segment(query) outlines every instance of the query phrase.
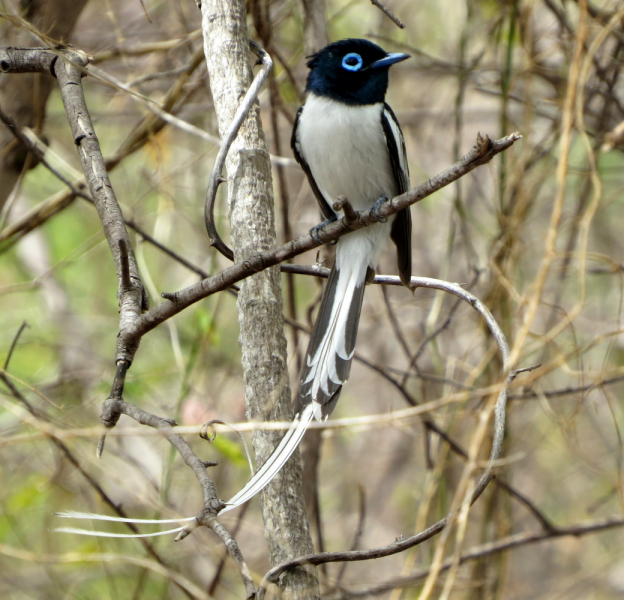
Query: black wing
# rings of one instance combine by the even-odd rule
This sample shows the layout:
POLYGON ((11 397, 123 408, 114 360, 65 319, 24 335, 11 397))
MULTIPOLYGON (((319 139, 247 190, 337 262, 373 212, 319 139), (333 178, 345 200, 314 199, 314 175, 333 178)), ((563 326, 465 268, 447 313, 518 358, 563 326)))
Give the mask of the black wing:
POLYGON ((302 154, 298 135, 299 119, 305 106, 301 106, 298 110, 293 128, 291 139, 291 146, 295 158, 302 168, 306 175, 313 192, 316 198, 322 213, 325 219, 334 219, 336 215, 328 202, 322 194, 316 183, 309 167, 302 154))
MULTIPOLYGON (((408 164, 404 138, 399 124, 392 110, 388 104, 384 103, 384 108, 381 119, 389 153, 392 167, 399 194, 406 192, 410 188, 408 164)), ((412 226, 410 209, 406 208, 398 212, 392 225, 391 237, 397 248, 397 260, 400 279, 405 285, 409 285, 412 267, 411 246, 411 234, 412 226)))

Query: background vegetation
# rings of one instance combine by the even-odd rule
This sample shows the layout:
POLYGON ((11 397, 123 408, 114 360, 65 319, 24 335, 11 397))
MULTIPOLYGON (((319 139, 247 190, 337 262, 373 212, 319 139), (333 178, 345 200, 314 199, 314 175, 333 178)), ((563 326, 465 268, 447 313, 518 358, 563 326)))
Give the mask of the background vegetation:
MULTIPOLYGON (((462 282, 489 306, 507 335, 520 367, 542 366, 517 378, 511 391, 505 457, 499 475, 531 504, 493 484, 470 512, 462 550, 533 531, 550 533, 553 539, 465 562, 455 576, 451 599, 611 598, 624 594, 624 546, 620 529, 556 538, 556 528, 621 517, 624 504, 621 431, 624 354, 621 346, 623 286, 622 154, 616 127, 624 120, 624 87, 620 79, 624 45, 623 3, 546 0, 420 0, 388 0, 384 3, 407 25, 402 30, 366 0, 326 0, 329 38, 367 37, 389 50, 410 52, 413 58, 392 69, 388 99, 404 129, 413 185, 439 172, 469 150, 479 132, 494 138, 519 130, 524 139, 491 163, 414 207, 414 274, 462 282)), ((216 598, 242 597, 242 585, 229 560, 222 571, 223 546, 205 529, 175 545, 168 536, 150 542, 168 567, 155 572, 153 556, 140 542, 84 538, 51 532, 58 510, 108 512, 87 474, 133 517, 192 516, 202 501, 193 476, 164 440, 122 418, 100 461, 95 458, 100 406, 110 389, 118 324, 115 271, 94 208, 79 198, 24 235, 25 214, 65 188, 43 165, 26 172, 0 215, 0 362, 11 356, 3 374, 47 419, 32 419, 8 387, 0 386, 0 595, 10 598, 184 598, 174 579, 182 577, 216 598), (61 439, 82 467, 79 471, 49 435, 61 439), (10 353, 21 323, 29 324, 10 353)), ((440 293, 373 286, 367 290, 353 371, 332 420, 392 412, 413 403, 449 400, 428 414, 457 442, 468 447, 488 385, 496 382, 502 367, 489 334, 471 309, 440 293)), ((414 416, 324 430, 318 487, 321 530, 312 527, 316 546, 331 550, 374 547, 417 532, 449 512, 463 463, 414 416)), ((192 427, 215 418, 235 424, 246 420, 234 295, 222 293, 208 298, 146 336, 129 373, 124 394, 128 401, 192 427)), ((203 197, 217 147, 168 125, 152 132, 110 174, 124 213, 152 237, 212 275, 229 263, 209 246, 203 223, 203 197)), ((72 34, 72 45, 94 56, 94 64, 137 92, 160 103, 201 48, 200 17, 193 1, 88 2, 72 34)), ((300 4, 294 0, 249 1, 251 38, 262 42, 268 13, 278 95, 271 105, 267 87, 259 97, 271 153, 290 158, 289 136, 306 77, 300 4)), ((325 597, 380 594, 393 600, 420 597, 423 578, 399 586, 398 578, 426 569, 435 556, 435 539, 408 552, 372 562, 327 565, 321 572, 325 597)), ((88 104, 106 157, 116 152, 151 113, 130 94, 89 76, 84 82, 88 104)), ((303 234, 320 219, 303 172, 290 166, 274 174, 280 240, 303 234)), ((220 463, 211 471, 221 498, 230 498, 249 478, 245 455, 236 434, 220 434, 212 447, 189 432, 195 452, 220 463)), ((152 302, 199 279, 196 274, 137 235, 133 242, 152 302)), ((71 180, 80 179, 80 167, 58 91, 54 89, 47 105, 44 130, 54 165, 71 180)), ((217 136, 205 65, 201 61, 175 99, 177 116, 217 136)), ((236 536, 254 576, 260 579, 269 567, 257 502, 242 515, 229 513, 222 521, 236 536)), ((286 315, 306 331, 311 325, 321 286, 311 277, 284 279, 286 315)), ((293 386, 308 335, 291 326, 288 331, 293 386)), ((394 273, 394 258, 389 248, 378 271, 394 273)), ((7 37, 19 25, 2 18, 0 30, 7 37)), ((220 230, 227 233, 227 208, 220 202, 220 230)), ((431 597, 441 596, 446 575, 442 573, 431 597)), ((454 536, 445 551, 452 557, 454 536)), ((5 12, 20 8, 7 1, 5 12)))

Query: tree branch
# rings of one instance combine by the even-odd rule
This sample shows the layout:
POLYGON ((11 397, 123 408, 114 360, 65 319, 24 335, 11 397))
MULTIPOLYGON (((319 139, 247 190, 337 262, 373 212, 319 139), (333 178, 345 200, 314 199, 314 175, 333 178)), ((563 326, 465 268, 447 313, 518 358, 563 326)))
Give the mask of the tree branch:
MULTIPOLYGON (((120 312, 120 331, 132 324, 147 306, 147 295, 143 287, 129 237, 124 224, 123 216, 112 187, 101 151, 86 104, 81 84, 82 72, 87 63, 86 57, 76 53, 69 54, 65 52, 60 54, 61 59, 53 63, 53 69, 60 86, 61 94, 75 143, 78 147, 80 158, 88 185, 116 266, 118 282, 118 297, 120 312), (124 282, 125 261, 122 257, 120 242, 124 244, 127 251, 127 266, 129 270, 129 279, 124 282)), ((136 344, 117 345, 116 363, 123 361, 131 364, 138 345, 138 340, 136 344)))
POLYGON ((273 66, 270 55, 256 43, 250 40, 251 49, 257 55, 259 64, 263 65, 254 79, 238 109, 226 133, 223 137, 219 151, 217 155, 209 181, 206 194, 204 214, 206 228, 210 239, 210 245, 215 247, 221 254, 230 260, 234 261, 234 253, 223 241, 219 235, 214 220, 214 206, 219 185, 226 181, 222 175, 226 159, 231 146, 235 139, 242 124, 255 102, 261 87, 268 76, 273 66))
POLYGON ((371 0, 371 3, 378 8, 396 25, 403 30, 405 28, 405 24, 397 17, 386 7, 378 0, 371 0))
MULTIPOLYGON (((624 526, 624 518, 618 517, 614 517, 606 519, 587 522, 553 530, 521 533, 510 536, 494 542, 484 544, 471 549, 460 555, 458 564, 507 551, 512 549, 559 538, 572 536, 578 537, 600 532, 610 529, 624 526)), ((416 585, 428 576, 430 572, 430 567, 415 572, 405 577, 397 578, 374 587, 359 591, 342 590, 339 594, 339 598, 369 597, 381 594, 396 588, 404 588, 416 585)), ((316 554, 308 558, 315 560, 321 559, 327 562, 335 562, 365 560, 352 556, 359 553, 337 553, 316 554)), ((448 571, 456 561, 453 557, 441 563, 440 572, 448 571)), ((264 593, 259 590, 258 599, 263 597, 264 593)), ((321 564, 316 562, 308 564, 321 564)), ((305 556, 299 560, 304 560, 305 556)))
MULTIPOLYGON (((172 301, 160 304, 139 317, 132 326, 121 332, 120 342, 133 346, 146 333, 192 304, 217 292, 221 291, 250 276, 322 245, 310 235, 304 235, 273 249, 258 253, 234 264, 213 276, 175 293, 172 301)), ((454 165, 422 184, 403 194, 385 202, 377 212, 384 219, 407 207, 420 201, 472 171, 479 166, 487 163, 495 156, 508 148, 521 138, 520 134, 515 133, 493 142, 486 138, 479 137, 476 145, 454 165)), ((341 219, 324 227, 319 233, 323 244, 336 240, 348 233, 377 222, 379 217, 370 209, 360 214, 357 222, 348 225, 341 219)), ((375 278, 374 282, 401 285, 398 277, 383 276, 375 278)))

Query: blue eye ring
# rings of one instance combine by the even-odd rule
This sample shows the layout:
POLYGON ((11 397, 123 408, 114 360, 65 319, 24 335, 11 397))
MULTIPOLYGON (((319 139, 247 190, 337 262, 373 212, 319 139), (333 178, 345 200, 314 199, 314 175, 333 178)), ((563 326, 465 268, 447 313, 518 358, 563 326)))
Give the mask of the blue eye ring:
POLYGON ((342 67, 347 70, 354 72, 358 71, 362 68, 363 62, 362 58, 359 54, 355 53, 349 53, 345 55, 342 61, 342 67), (346 62, 353 59, 357 60, 355 64, 350 64, 346 62))

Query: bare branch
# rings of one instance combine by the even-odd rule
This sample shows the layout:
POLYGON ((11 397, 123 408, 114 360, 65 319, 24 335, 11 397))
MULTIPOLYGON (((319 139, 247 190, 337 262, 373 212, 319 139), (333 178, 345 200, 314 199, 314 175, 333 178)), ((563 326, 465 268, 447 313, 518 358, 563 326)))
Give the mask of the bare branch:
POLYGON ((396 25, 403 30, 405 28, 405 24, 400 20, 386 7, 378 0, 371 0, 371 3, 378 8, 396 25))
MULTIPOLYGON (((529 532, 516 534, 491 543, 483 544, 465 552, 459 558, 460 564, 483 557, 493 555, 513 549, 558 538, 571 536, 578 537, 624 526, 624 518, 618 517, 608 518, 608 519, 586 522, 550 531, 529 532)), ((428 568, 413 573, 408 576, 394 579, 378 586, 359 591, 342 590, 340 594, 340 598, 368 597, 377 595, 396 588, 411 587, 424 579, 429 575, 430 569, 428 568)), ((311 557, 301 557, 317 560, 317 557, 327 562, 335 562, 365 560, 345 555, 350 553, 337 553, 315 554, 311 557)), ((440 568, 440 573, 449 570, 456 561, 452 558, 445 561, 440 568)), ((263 597, 259 590, 259 600, 263 597)), ((321 564, 316 562, 306 564, 321 564)))
POLYGON ((181 531, 175 541, 181 540, 188 536, 199 524, 210 528, 220 537, 238 568, 244 583, 248 598, 253 598, 255 594, 255 588, 249 571, 236 540, 230 535, 216 517, 218 513, 224 506, 223 502, 218 499, 213 481, 207 471, 205 462, 200 459, 192 450, 184 438, 174 431, 175 421, 157 416, 120 399, 116 399, 115 413, 128 415, 141 424, 147 425, 156 429, 175 447, 185 462, 193 471, 200 485, 203 496, 203 508, 198 514, 195 521, 181 531))
POLYGON ((23 321, 15 335, 12 341, 8 352, 5 361, 3 368, 5 372, 8 368, 13 352, 16 346, 21 335, 25 328, 30 327, 26 321, 23 321))
POLYGON ((218 251, 230 260, 235 259, 232 251, 223 241, 219 235, 214 222, 214 206, 219 185, 226 181, 222 176, 224 165, 231 146, 243 122, 254 104, 261 87, 271 71, 273 65, 270 55, 256 43, 250 40, 251 47, 262 67, 248 89, 226 133, 222 138, 221 146, 217 155, 209 181, 206 195, 204 215, 206 228, 212 244, 218 251))
MULTIPOLYGON (((624 526, 624 518, 617 517, 575 525, 550 531, 531 532, 518 534, 495 542, 476 547, 460 556, 460 563, 523 546, 561 537, 574 536, 576 537, 624 526)), ((283 570, 308 564, 317 565, 332 562, 350 562, 374 559, 399 552, 412 546, 406 543, 414 538, 408 538, 404 540, 398 540, 389 545, 362 551, 336 552, 319 553, 299 558, 285 565, 281 565, 268 572, 258 590, 258 600, 263 600, 266 590, 266 582, 272 582, 283 570)), ((368 596, 380 594, 397 587, 407 587, 413 585, 426 578, 430 574, 430 569, 425 569, 407 577, 395 579, 388 583, 359 592, 347 592, 347 597, 368 596)), ((452 567, 455 561, 451 558, 443 563, 440 568, 440 572, 446 571, 452 567)), ((430 529, 418 535, 428 534, 431 538, 430 529)))
MULTIPOLYGON (((192 304, 254 274, 321 245, 311 235, 304 235, 281 246, 252 256, 225 269, 220 273, 178 292, 175 296, 175 302, 162 303, 138 318, 131 327, 121 332, 120 342, 134 345, 146 333, 192 304)), ((379 217, 386 218, 404 208, 416 203, 460 178, 477 167, 488 162, 495 156, 508 148, 521 138, 520 134, 515 133, 493 142, 480 137, 474 148, 454 165, 426 182, 401 195, 385 202, 376 213, 372 210, 361 213, 358 221, 348 226, 342 219, 325 226, 319 233, 323 243, 328 243, 350 232, 378 222, 379 217)), ((384 276, 375 278, 374 282, 401 285, 398 277, 384 276)), ((416 287, 421 287, 421 278, 414 278, 416 287)))
MULTIPOLYGON (((86 64, 85 58, 73 52, 61 61, 57 60, 54 64, 54 71, 60 86, 61 94, 75 142, 79 149, 79 153, 86 179, 116 265, 119 286, 118 297, 120 309, 120 331, 131 325, 142 312, 147 303, 147 296, 143 288, 135 258, 121 212, 109 179, 104 161, 85 101, 81 83, 82 72, 72 61, 79 61, 78 65, 83 69, 86 64), (119 241, 124 243, 128 252, 128 260, 131 285, 124 285, 119 241)), ((138 345, 118 345, 116 358, 116 362, 125 361, 131 364, 138 345)))

